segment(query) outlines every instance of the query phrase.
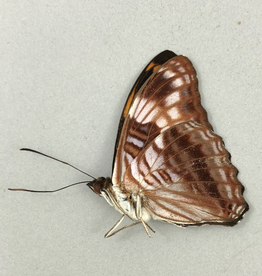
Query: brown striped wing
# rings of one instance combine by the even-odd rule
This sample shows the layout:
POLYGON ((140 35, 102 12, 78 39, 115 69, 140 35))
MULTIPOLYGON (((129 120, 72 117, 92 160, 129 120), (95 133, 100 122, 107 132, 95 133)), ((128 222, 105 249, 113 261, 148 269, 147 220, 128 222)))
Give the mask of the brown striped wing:
POLYGON ((197 122, 212 129, 212 127, 208 121, 206 112, 200 102, 200 96, 198 90, 198 83, 195 70, 191 62, 185 56, 176 56, 171 58, 156 70, 143 83, 137 92, 130 95, 123 113, 124 123, 120 121, 121 128, 121 133, 118 137, 116 145, 115 156, 112 180, 114 185, 122 185, 124 175, 128 167, 140 152, 163 131, 174 125, 190 120, 197 122))
MULTIPOLYGON (((121 117, 119 124, 117 137, 115 145, 115 147, 114 160, 117 151, 123 127, 125 121, 131 106, 132 106, 133 102, 141 88, 150 77, 166 62, 177 55, 171 51, 167 50, 165 50, 152 59, 149 63, 144 69, 139 76, 132 88, 128 97, 124 108, 121 117)), ((114 168, 114 161, 113 163, 113 170, 114 168)))
POLYGON ((237 169, 231 164, 228 153, 224 147, 221 137, 218 136, 209 128, 192 121, 188 121, 174 126, 164 131, 154 140, 149 143, 144 150, 139 153, 128 168, 124 176, 123 184, 125 189, 132 193, 138 193, 143 199, 143 206, 149 210, 154 218, 185 226, 190 224, 217 223, 229 225, 233 225, 241 219, 244 213, 248 210, 248 206, 243 197, 243 187, 237 178, 237 169))

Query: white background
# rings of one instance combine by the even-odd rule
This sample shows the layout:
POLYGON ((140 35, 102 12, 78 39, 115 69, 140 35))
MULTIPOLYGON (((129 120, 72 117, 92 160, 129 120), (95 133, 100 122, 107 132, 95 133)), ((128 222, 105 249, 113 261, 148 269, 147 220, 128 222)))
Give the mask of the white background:
POLYGON ((260 0, 239 1, 235 0, 219 1, 181 0, 133 1, 100 0, 76 1, 13 1, 1 0, 0 7, 0 181, 0 276, 87 275, 260 275, 262 268, 262 187, 261 183, 262 141, 261 40, 262 18, 262 4, 260 0), (239 178, 246 188, 245 197, 250 206, 250 210, 239 224, 232 228, 217 226, 194 227, 183 229, 172 225, 154 221, 149 224, 157 231, 150 240, 141 225, 128 229, 109 239, 102 237, 121 215, 85 186, 78 186, 53 194, 38 194, 7 191, 7 187, 21 187, 35 189, 53 189, 86 179, 84 175, 64 165, 32 153, 18 151, 22 147, 29 147, 69 162, 95 176, 111 176, 112 157, 119 118, 128 93, 143 68, 155 55, 166 49, 185 55, 192 61, 198 73, 202 102, 217 133, 222 136, 231 155, 233 164, 239 169, 239 178))

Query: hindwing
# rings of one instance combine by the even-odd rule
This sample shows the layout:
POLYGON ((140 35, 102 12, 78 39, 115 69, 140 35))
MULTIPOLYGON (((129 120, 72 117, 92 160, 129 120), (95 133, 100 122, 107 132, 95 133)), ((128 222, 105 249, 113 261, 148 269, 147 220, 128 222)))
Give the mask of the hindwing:
POLYGON ((221 137, 217 135, 210 129, 193 121, 190 121, 176 125, 170 128, 161 133, 157 138, 147 145, 133 161, 127 170, 124 176, 123 185, 126 191, 139 194, 143 197, 143 205, 152 213, 155 218, 178 224, 187 225, 193 224, 214 223, 234 224, 241 219, 242 215, 247 209, 247 205, 242 195, 243 191, 243 187, 237 178, 237 170, 230 162, 229 155, 224 146, 221 137))

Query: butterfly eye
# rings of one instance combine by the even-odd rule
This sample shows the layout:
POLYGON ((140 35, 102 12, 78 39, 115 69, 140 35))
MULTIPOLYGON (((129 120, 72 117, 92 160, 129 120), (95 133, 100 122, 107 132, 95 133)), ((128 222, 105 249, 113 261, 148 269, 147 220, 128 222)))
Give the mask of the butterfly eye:
POLYGON ((99 178, 89 183, 88 185, 96 194, 101 195, 101 190, 107 186, 107 182, 105 178, 103 177, 99 177, 99 178))
POLYGON ((95 182, 93 185, 93 190, 96 194, 100 195, 101 193, 102 183, 98 181, 99 182, 95 182))

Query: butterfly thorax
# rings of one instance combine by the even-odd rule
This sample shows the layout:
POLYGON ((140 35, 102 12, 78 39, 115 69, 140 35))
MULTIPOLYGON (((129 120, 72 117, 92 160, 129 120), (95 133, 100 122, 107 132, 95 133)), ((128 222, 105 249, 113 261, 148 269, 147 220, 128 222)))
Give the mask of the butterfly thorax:
POLYGON ((144 221, 148 221, 151 216, 147 209, 143 205, 143 198, 138 194, 132 194, 126 191, 120 189, 119 185, 113 185, 111 178, 107 177, 108 178, 100 177, 95 180, 89 183, 88 186, 97 194, 105 198, 108 203, 121 213, 124 214, 133 220, 140 220, 141 216, 144 221))

